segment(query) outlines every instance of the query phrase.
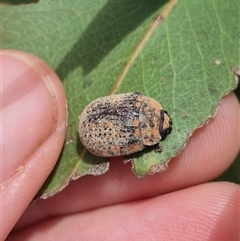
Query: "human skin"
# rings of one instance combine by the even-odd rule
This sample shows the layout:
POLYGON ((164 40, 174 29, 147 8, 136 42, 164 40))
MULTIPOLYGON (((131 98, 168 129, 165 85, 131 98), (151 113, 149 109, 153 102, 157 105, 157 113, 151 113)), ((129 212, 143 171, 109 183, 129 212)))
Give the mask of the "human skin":
POLYGON ((239 150, 240 109, 238 101, 233 92, 223 98, 219 104, 216 117, 210 120, 208 124, 195 131, 183 152, 171 160, 168 171, 138 180, 131 171, 130 163, 123 165, 120 158, 112 158, 110 169, 105 175, 97 177, 91 176, 83 177, 69 185, 66 189, 49 199, 32 201, 35 195, 53 168, 61 151, 66 131, 66 98, 60 81, 55 74, 44 62, 29 54, 11 50, 1 51, 2 83, 2 102, 1 111, 3 119, 2 137, 1 184, 1 241, 8 236, 7 240, 143 240, 194 240, 234 240, 239 240, 239 185, 225 182, 208 182, 226 170, 233 161, 239 150), (18 87, 16 83, 22 83, 18 87))

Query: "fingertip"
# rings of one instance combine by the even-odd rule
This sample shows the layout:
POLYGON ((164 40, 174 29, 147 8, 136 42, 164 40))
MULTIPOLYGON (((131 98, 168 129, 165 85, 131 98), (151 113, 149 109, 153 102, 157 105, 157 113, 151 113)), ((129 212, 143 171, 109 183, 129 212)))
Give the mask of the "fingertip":
POLYGON ((67 118, 66 98, 62 84, 58 77, 50 67, 40 59, 31 54, 19 51, 11 50, 2 50, 0 53, 1 57, 2 77, 2 103, 1 110, 3 118, 2 151, 3 149, 2 170, 2 197, 4 197, 2 202, 3 210, 3 218, 5 221, 5 225, 13 225, 35 195, 51 171, 55 164, 61 151, 64 141, 66 132, 67 118))
POLYGON ((3 156, 2 171, 3 173, 1 182, 3 183, 14 175, 24 164, 28 160, 30 155, 36 151, 49 137, 53 133, 60 128, 64 134, 66 127, 66 100, 63 88, 60 81, 54 72, 41 60, 30 54, 18 51, 8 50, 1 51, 2 69, 2 103, 1 110, 3 118, 3 127, 2 140, 3 156))
POLYGON ((182 173, 182 182, 188 182, 190 186, 195 183, 201 183, 212 179, 218 176, 229 167, 238 153, 239 149, 239 104, 236 97, 232 92, 221 100, 218 106, 214 117, 209 119, 207 123, 200 128, 196 130, 190 138, 185 148, 181 154, 174 159, 170 166, 172 165, 173 169, 177 169, 176 171, 180 176, 182 173))

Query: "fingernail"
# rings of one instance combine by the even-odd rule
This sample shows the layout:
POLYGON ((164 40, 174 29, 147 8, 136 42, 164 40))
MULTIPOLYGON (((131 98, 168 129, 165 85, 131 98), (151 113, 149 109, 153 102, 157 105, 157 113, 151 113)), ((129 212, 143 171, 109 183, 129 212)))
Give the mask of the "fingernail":
POLYGON ((48 77, 42 70, 42 66, 33 59, 30 55, 19 52, 3 52, 1 54, 1 62, 0 66, 2 75, 1 112, 0 111, 2 123, 1 129, 2 131, 1 138, 2 166, 1 164, 2 177, 1 183, 5 182, 23 168, 25 163, 26 163, 33 152, 46 140, 53 130, 56 122, 55 117, 56 109, 56 105, 54 100, 54 96, 51 90, 51 86, 48 82, 48 77))

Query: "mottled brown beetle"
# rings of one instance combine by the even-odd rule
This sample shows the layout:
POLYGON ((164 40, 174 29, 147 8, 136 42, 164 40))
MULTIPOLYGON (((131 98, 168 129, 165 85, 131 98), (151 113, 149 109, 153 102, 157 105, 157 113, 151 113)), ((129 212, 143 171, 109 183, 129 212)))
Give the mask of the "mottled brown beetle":
POLYGON ((95 100, 86 106, 79 118, 79 136, 82 143, 88 151, 97 156, 106 157, 122 156, 141 151, 147 146, 151 146, 156 145, 155 151, 161 152, 161 148, 158 143, 166 137, 171 131, 171 127, 172 123, 170 117, 158 102, 151 98, 144 96, 139 93, 128 93, 126 94, 112 95, 100 98, 95 100))

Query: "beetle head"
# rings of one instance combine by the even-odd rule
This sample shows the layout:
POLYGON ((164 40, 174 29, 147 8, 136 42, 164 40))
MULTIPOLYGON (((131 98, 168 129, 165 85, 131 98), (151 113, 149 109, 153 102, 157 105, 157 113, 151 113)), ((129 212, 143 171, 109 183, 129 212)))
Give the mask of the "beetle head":
POLYGON ((168 114, 166 110, 161 109, 160 114, 160 119, 159 124, 160 122, 159 128, 159 132, 161 136, 161 140, 164 140, 167 136, 168 135, 171 133, 172 129, 172 123, 171 119, 168 114))

